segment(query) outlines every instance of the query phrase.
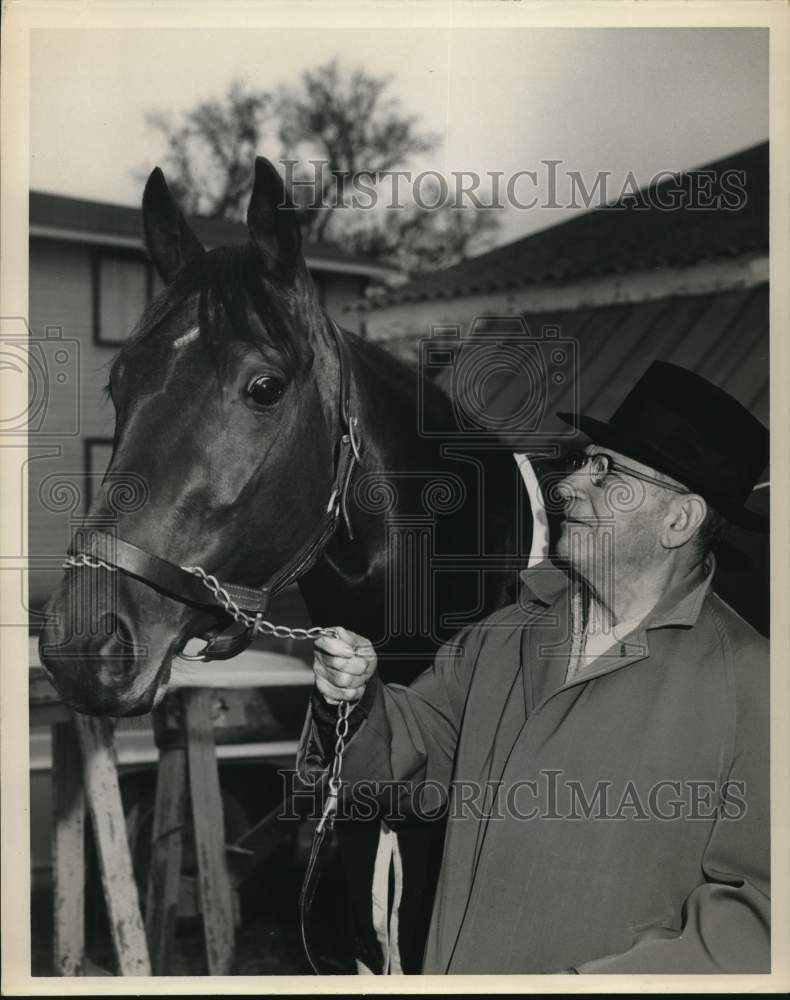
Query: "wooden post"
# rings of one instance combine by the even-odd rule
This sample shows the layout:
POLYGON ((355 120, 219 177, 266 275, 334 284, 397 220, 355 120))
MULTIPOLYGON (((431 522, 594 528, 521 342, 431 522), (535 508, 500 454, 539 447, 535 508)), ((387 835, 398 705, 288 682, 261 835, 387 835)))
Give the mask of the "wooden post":
POLYGON ((212 712, 213 692, 206 689, 189 689, 182 692, 186 732, 190 790, 209 975, 223 975, 231 973, 234 956, 234 912, 231 888, 225 853, 223 812, 213 728, 212 712))
POLYGON ((107 718, 90 717, 75 713, 74 719, 82 753, 83 781, 93 825, 104 893, 120 975, 148 976, 151 972, 144 927, 140 912, 139 899, 132 868, 114 753, 112 724, 107 718))
POLYGON ((170 971, 177 919, 182 860, 183 830, 186 817, 186 750, 182 747, 162 748, 157 778, 150 863, 147 890, 145 922, 154 975, 166 975, 170 971))
POLYGON ((52 725, 52 757, 54 920, 53 969, 55 976, 74 976, 82 974, 84 965, 85 923, 84 915, 85 877, 84 830, 85 800, 82 783, 80 751, 73 723, 69 721, 52 725))

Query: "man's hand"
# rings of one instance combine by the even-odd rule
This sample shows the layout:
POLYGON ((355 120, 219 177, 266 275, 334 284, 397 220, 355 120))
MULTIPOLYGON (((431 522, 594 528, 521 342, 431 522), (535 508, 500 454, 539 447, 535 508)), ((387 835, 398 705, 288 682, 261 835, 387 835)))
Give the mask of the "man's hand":
POLYGON ((375 671, 377 659, 376 654, 368 639, 340 627, 336 629, 338 639, 323 635, 317 639, 314 645, 315 654, 313 666, 318 690, 328 703, 335 705, 342 701, 355 702, 362 697, 367 683, 375 671))

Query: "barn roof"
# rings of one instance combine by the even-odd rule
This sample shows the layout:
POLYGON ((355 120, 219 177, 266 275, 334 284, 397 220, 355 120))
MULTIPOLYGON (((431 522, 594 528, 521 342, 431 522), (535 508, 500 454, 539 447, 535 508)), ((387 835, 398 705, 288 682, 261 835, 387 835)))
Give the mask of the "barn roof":
MULTIPOLYGON (((48 236, 74 239, 78 237, 87 242, 106 242, 133 247, 142 247, 142 218, 140 209, 135 207, 76 198, 39 191, 31 191, 29 197, 29 220, 31 236, 48 236)), ((380 277, 392 274, 391 270, 368 259, 351 255, 332 245, 311 243, 305 246, 305 256, 310 267, 380 277)), ((208 247, 247 242, 248 231, 245 224, 224 219, 192 216, 190 222, 201 241, 208 247)))
MULTIPOLYGON (((524 317, 531 335, 544 343, 546 330, 558 329, 560 340, 572 343, 577 359, 575 384, 547 381, 546 424, 554 431, 565 427, 554 415, 557 409, 577 408, 605 421, 653 360, 664 360, 691 369, 734 396, 766 425, 769 418, 769 302, 768 283, 747 289, 551 313, 529 313, 524 317)), ((508 383, 503 379, 497 388, 500 406, 507 406, 508 383)))
POLYGON ((712 260, 768 251, 768 193, 769 149, 767 141, 682 175, 678 179, 666 179, 641 189, 642 199, 627 199, 588 212, 438 272, 424 275, 406 284, 387 290, 371 304, 371 309, 396 303, 458 297, 539 284, 547 284, 661 267, 683 267, 712 260), (739 183, 734 171, 743 171, 745 197, 735 210, 708 210, 684 206, 665 211, 654 206, 669 203, 674 189, 688 190, 691 183, 702 184, 701 199, 722 195, 732 199, 732 185, 739 183), (707 193, 703 176, 708 171, 714 179, 712 188, 707 193))
POLYGON ((538 420, 537 428, 527 422, 510 431, 499 430, 499 435, 515 448, 528 448, 536 439, 572 433, 556 415, 557 410, 579 410, 605 421, 653 360, 668 361, 693 370, 733 395, 766 425, 769 421, 769 287, 766 281, 752 287, 694 295, 679 295, 655 300, 521 314, 527 332, 516 329, 521 320, 512 316, 479 323, 468 337, 435 340, 413 335, 386 341, 387 348, 407 361, 428 360, 426 373, 458 399, 469 389, 467 364, 445 362, 444 367, 430 366, 429 351, 449 345, 450 351, 469 350, 479 359, 482 382, 471 397, 488 427, 505 427, 504 419, 525 404, 538 420), (564 353, 558 365, 552 361, 556 347, 564 353))

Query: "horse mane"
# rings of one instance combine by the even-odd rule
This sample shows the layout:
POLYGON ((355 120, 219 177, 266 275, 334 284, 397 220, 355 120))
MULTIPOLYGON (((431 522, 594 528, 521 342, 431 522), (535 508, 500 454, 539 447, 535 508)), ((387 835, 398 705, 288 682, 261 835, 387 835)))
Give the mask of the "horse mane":
POLYGON ((188 264, 165 289, 148 304, 123 350, 145 343, 161 333, 168 319, 193 296, 198 296, 198 314, 200 337, 210 352, 216 366, 220 365, 226 343, 223 332, 222 316, 234 331, 234 338, 258 345, 273 346, 283 357, 292 374, 310 357, 306 345, 293 335, 293 314, 288 295, 275 281, 268 280, 255 247, 249 244, 216 247, 188 264))

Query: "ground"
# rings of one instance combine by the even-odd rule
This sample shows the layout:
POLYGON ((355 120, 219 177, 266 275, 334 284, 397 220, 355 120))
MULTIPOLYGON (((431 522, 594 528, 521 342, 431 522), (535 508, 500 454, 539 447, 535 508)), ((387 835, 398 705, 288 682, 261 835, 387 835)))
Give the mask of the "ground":
MULTIPOLYGON (((311 970, 303 954, 298 921, 297 902, 303 871, 301 855, 281 851, 270 856, 265 864, 245 881, 241 890, 242 926, 238 931, 234 975, 256 975, 310 974, 311 970)), ((313 938, 316 950, 329 970, 345 971, 343 963, 348 961, 350 943, 342 907, 342 887, 337 866, 331 864, 325 871, 315 903, 313 938)), ((32 974, 42 976, 52 975, 52 894, 48 889, 34 892, 32 904, 32 974)), ((207 975, 201 920, 197 918, 179 920, 175 953, 171 975, 207 975)), ((114 958, 99 893, 89 887, 86 952, 90 961, 106 969, 114 969, 114 958)))

